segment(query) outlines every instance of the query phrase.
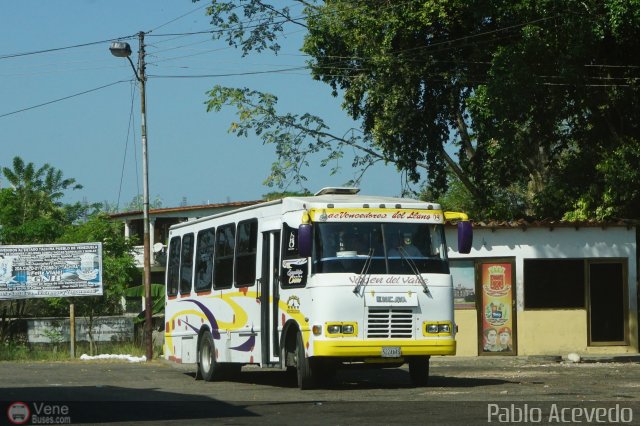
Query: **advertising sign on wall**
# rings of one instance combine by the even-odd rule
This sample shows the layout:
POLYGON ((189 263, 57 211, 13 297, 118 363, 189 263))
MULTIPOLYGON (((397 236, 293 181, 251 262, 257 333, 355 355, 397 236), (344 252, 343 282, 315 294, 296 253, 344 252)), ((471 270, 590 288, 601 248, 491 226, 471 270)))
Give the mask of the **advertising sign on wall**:
POLYGON ((0 299, 21 299, 28 298, 92 296, 102 295, 103 291, 102 280, 102 243, 84 243, 77 244, 24 245, 18 246, 0 246, 0 299))
POLYGON ((512 263, 506 262, 484 263, 480 264, 481 278, 481 309, 480 313, 482 328, 480 354, 499 353, 504 355, 515 354, 513 306, 514 291, 512 279, 512 263))

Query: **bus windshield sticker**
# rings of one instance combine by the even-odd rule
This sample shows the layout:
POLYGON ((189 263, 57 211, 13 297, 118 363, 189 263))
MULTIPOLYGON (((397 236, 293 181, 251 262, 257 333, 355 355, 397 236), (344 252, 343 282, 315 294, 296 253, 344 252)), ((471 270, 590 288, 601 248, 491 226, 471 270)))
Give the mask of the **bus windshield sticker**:
POLYGON ((285 223, 283 224, 284 240, 284 257, 287 258, 295 257, 299 257, 298 250, 297 242, 298 236, 298 229, 291 227, 285 223))
POLYGON ((312 221, 321 222, 327 222, 344 221, 355 222, 359 221, 368 222, 374 221, 399 222, 418 222, 439 223, 443 223, 443 213, 439 210, 403 209, 341 208, 330 208, 328 209, 311 209, 310 214, 312 221))

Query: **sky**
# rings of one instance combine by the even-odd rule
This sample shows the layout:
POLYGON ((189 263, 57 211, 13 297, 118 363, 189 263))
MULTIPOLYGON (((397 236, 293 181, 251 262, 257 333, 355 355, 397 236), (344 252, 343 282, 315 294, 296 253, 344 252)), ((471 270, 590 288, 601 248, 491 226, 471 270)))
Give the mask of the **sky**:
MULTIPOLYGON (((160 198, 163 207, 209 203, 256 200, 277 189, 262 185, 276 156, 274 145, 264 145, 258 137, 239 138, 227 131, 235 113, 230 107, 219 113, 206 111, 206 92, 215 86, 246 87, 277 95, 279 112, 301 114, 307 112, 322 117, 330 126, 333 134, 342 135, 360 124, 351 120, 341 108, 341 99, 332 97, 330 87, 311 78, 308 70, 200 78, 159 78, 152 75, 179 76, 234 74, 280 70, 301 65, 308 59, 299 51, 304 34, 298 26, 286 26, 279 54, 263 53, 244 56, 224 40, 213 40, 211 34, 184 34, 213 30, 205 11, 207 2, 194 3, 190 0, 22 0, 2 3, 0 7, 0 166, 9 168, 15 155, 39 167, 47 163, 63 172, 65 178, 74 178, 84 188, 66 193, 64 201, 108 202, 121 208, 142 192, 142 171, 139 87, 133 84, 134 74, 128 60, 110 55, 110 41, 145 32, 147 75, 146 94, 150 202, 160 198)), ((391 166, 378 165, 368 171, 360 186, 361 193, 397 197, 402 191, 402 175, 391 166)), ((343 159, 339 175, 330 176, 329 169, 316 164, 306 170, 307 188, 313 192, 327 186, 339 186, 356 177, 348 159, 343 159)), ((132 47, 132 61, 137 62, 138 38, 126 39, 132 47)), ((292 15, 302 10, 294 2, 283 0, 273 4, 292 4, 292 15)), ((0 187, 8 184, 0 176, 0 187)))

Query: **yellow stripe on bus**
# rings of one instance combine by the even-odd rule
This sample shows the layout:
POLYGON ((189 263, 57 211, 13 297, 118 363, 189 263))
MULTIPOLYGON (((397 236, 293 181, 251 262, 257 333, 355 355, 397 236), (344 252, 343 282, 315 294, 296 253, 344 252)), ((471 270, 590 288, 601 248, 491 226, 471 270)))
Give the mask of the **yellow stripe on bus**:
POLYGON ((313 356, 354 357, 380 357, 381 355, 383 346, 391 346, 400 347, 402 356, 433 355, 455 355, 456 351, 456 341, 452 339, 436 339, 432 340, 421 340, 413 341, 387 340, 349 341, 345 340, 335 341, 313 341, 313 356))

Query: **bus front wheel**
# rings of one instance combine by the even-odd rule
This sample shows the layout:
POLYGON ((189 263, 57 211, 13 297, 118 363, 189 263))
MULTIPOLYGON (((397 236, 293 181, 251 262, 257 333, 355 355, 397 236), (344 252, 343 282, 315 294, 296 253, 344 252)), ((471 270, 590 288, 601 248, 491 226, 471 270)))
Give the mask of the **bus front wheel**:
POLYGON ((210 381, 214 380, 219 366, 215 358, 215 348, 213 339, 210 332, 206 332, 201 336, 198 348, 198 368, 200 376, 206 381, 210 381))
POLYGON ((419 387, 427 386, 429 378, 429 372, 430 356, 424 356, 422 357, 416 357, 409 360, 409 372, 412 385, 419 387))
POLYGON ((311 389, 315 386, 315 379, 310 360, 306 357, 303 338, 300 332, 297 335, 295 357, 298 387, 302 390, 311 389))

